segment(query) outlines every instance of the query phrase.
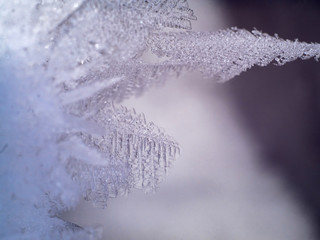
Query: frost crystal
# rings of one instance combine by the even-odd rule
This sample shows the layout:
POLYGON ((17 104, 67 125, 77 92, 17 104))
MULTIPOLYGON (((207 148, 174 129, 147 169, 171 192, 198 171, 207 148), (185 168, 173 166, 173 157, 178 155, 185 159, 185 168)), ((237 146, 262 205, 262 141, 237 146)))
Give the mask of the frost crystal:
POLYGON ((255 30, 251 32, 242 29, 232 28, 233 29, 223 30, 213 33, 208 32, 202 33, 198 32, 160 33, 155 33, 150 37, 149 42, 152 51, 159 57, 165 56, 169 58, 167 64, 183 66, 188 69, 199 70, 207 77, 214 77, 221 81, 226 81, 255 65, 261 66, 265 66, 274 61, 277 65, 281 65, 299 58, 304 60, 314 57, 317 61, 320 57, 320 44, 310 44, 296 41, 282 40, 278 36, 272 37, 259 31, 255 30))
POLYGON ((124 107, 116 108, 108 106, 102 109, 96 114, 92 118, 98 125, 105 126, 105 135, 91 135, 80 132, 72 134, 79 137, 86 146, 97 151, 101 155, 101 159, 109 159, 109 161, 101 161, 92 166, 89 161, 82 161, 72 157, 67 160, 67 171, 70 173, 74 180, 80 183, 85 199, 93 201, 96 206, 105 207, 109 197, 116 197, 119 195, 125 195, 129 192, 131 188, 142 188, 147 191, 155 191, 158 185, 164 178, 168 171, 168 169, 179 152, 178 144, 151 122, 147 123, 143 114, 136 114, 134 110, 130 111, 124 107))
POLYGON ((214 76, 221 81, 225 81, 256 65, 264 66, 273 61, 280 65, 298 58, 306 59, 313 57, 318 60, 320 56, 319 45, 287 41, 255 31, 250 32, 234 28, 214 33, 199 33, 183 30, 191 30, 191 21, 196 19, 186 0, 76 0, 10 1, 0 0, 1 17, 0 26, 0 92, 1 96, 0 155, 0 238, 47 239, 99 239, 99 232, 93 229, 85 229, 59 219, 61 212, 74 207, 81 196, 100 207, 106 207, 109 198, 127 194, 133 188, 141 188, 148 192, 154 192, 163 180, 179 151, 178 144, 153 123, 146 121, 144 115, 115 104, 133 95, 138 95, 151 86, 162 84, 170 75, 179 74, 183 69, 198 70, 208 77, 214 76), (160 59, 157 64, 144 60, 144 54, 150 50, 160 59), (170 28, 179 29, 174 32, 170 28))

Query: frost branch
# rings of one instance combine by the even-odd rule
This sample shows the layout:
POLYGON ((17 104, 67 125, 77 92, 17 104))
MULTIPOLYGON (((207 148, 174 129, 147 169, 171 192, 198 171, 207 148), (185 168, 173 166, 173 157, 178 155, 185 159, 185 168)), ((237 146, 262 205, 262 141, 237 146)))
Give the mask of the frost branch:
POLYGON ((186 0, 82 0, 7 1, 0 0, 1 17, 0 26, 0 93, 1 97, 0 112, 1 117, 0 134, 6 144, 0 149, 0 238, 59 239, 99 239, 99 231, 89 228, 85 229, 59 219, 60 213, 76 206, 81 196, 100 207, 106 207, 109 198, 128 194, 132 188, 141 188, 148 192, 154 192, 162 182, 179 152, 178 144, 153 123, 146 121, 144 115, 120 106, 113 105, 133 95, 139 95, 152 86, 163 84, 171 76, 179 75, 183 70, 198 70, 206 77, 213 77, 220 81, 226 81, 255 65, 264 66, 274 61, 278 66, 298 58, 305 59, 314 57, 317 61, 320 56, 319 44, 310 44, 273 37, 255 30, 251 32, 235 28, 209 33, 191 32, 191 21, 196 19, 186 0), (157 57, 158 63, 147 62, 143 57, 150 50, 157 57))

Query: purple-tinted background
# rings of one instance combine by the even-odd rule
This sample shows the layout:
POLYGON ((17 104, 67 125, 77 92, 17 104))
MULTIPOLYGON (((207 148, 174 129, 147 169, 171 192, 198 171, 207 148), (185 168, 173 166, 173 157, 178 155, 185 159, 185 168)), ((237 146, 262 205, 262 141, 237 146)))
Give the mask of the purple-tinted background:
MULTIPOLYGON (((263 156, 262 161, 268 165, 280 171, 290 182, 299 197, 299 200, 305 203, 317 224, 319 229, 320 223, 320 193, 319 189, 320 179, 320 71, 319 62, 299 60, 281 67, 271 66, 264 68, 255 68, 227 83, 237 110, 244 122, 256 139, 261 143, 263 156)), ((313 0, 288 0, 266 1, 227 0, 220 3, 224 5, 229 22, 241 28, 251 29, 255 27, 260 30, 272 35, 276 33, 282 38, 293 40, 297 37, 300 41, 313 42, 320 42, 320 2, 313 0)))

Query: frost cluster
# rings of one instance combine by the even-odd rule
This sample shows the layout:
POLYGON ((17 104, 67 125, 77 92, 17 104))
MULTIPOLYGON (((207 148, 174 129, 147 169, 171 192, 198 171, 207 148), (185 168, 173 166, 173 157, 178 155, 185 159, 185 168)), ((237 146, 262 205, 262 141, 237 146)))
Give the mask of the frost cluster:
POLYGON ((152 122, 147 122, 144 115, 117 104, 127 97, 140 94, 151 86, 162 84, 168 76, 178 74, 184 70, 199 70, 206 77, 215 77, 219 80, 226 81, 255 65, 264 66, 273 61, 280 65, 298 58, 306 59, 312 57, 320 59, 320 44, 309 44, 296 41, 285 41, 276 36, 272 37, 255 30, 251 32, 235 28, 213 33, 199 33, 191 31, 191 21, 196 19, 186 0, 10 0, 0 0, 0 157, 0 239, 99 239, 99 231, 83 228, 59 219, 61 212, 75 207, 81 197, 91 201, 98 207, 106 207, 109 198, 128 194, 132 188, 140 188, 152 193, 164 179, 173 161, 179 153, 179 145, 152 122), (160 60, 156 63, 145 60, 144 55, 150 51, 160 60))

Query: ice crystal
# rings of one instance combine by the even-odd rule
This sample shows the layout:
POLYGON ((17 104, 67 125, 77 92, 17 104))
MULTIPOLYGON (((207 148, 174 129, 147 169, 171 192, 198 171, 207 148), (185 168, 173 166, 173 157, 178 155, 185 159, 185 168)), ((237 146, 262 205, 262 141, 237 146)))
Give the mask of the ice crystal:
POLYGON ((225 81, 255 65, 264 66, 273 61, 280 65, 298 58, 306 59, 313 57, 319 60, 320 52, 319 45, 287 41, 267 35, 255 30, 251 32, 234 28, 214 33, 198 33, 184 30, 191 30, 191 21, 196 19, 186 0, 36 0, 30 1, 14 0, 10 1, 0 0, 1 17, 0 26, 0 87, 1 99, 0 110, 1 116, 0 135, 0 238, 49 239, 77 239, 98 238, 98 232, 93 229, 85 229, 59 219, 60 213, 75 206, 81 196, 100 207, 106 207, 109 198, 127 194, 133 188, 141 188, 148 192, 154 192, 165 177, 179 150, 178 144, 153 123, 146 121, 144 115, 115 104, 133 95, 138 95, 152 86, 162 84, 170 75, 179 74, 183 69, 198 70, 208 77, 214 76, 219 80, 225 81), (150 50, 159 60, 157 64, 145 61, 144 54, 150 50), (171 31, 172 27, 179 31, 171 31))
POLYGON ((107 106, 93 116, 92 120, 102 127, 105 127, 105 135, 91 135, 81 132, 70 134, 79 137, 88 148, 95 149, 100 155, 100 159, 109 159, 109 161, 100 160, 92 167, 92 161, 81 160, 71 155, 67 160, 67 171, 70 173, 74 180, 80 183, 85 199, 93 201, 96 206, 106 207, 108 198, 127 194, 131 188, 139 188, 144 189, 148 192, 155 191, 159 183, 164 180, 169 168, 179 151, 179 147, 177 143, 151 122, 147 123, 143 114, 136 114, 134 110, 130 111, 124 107, 118 108, 107 106))
POLYGON ((169 64, 183 66, 188 69, 197 70, 201 71, 206 77, 214 77, 221 81, 226 81, 254 66, 254 65, 265 66, 274 61, 277 65, 281 65, 299 58, 304 60, 314 57, 317 61, 320 57, 320 44, 311 44, 295 41, 283 40, 276 35, 275 37, 270 36, 257 30, 250 31, 234 28, 233 28, 212 33, 208 32, 203 32, 155 33, 150 37, 149 42, 151 49, 157 56, 161 57, 165 56, 170 59, 165 63, 169 64))

